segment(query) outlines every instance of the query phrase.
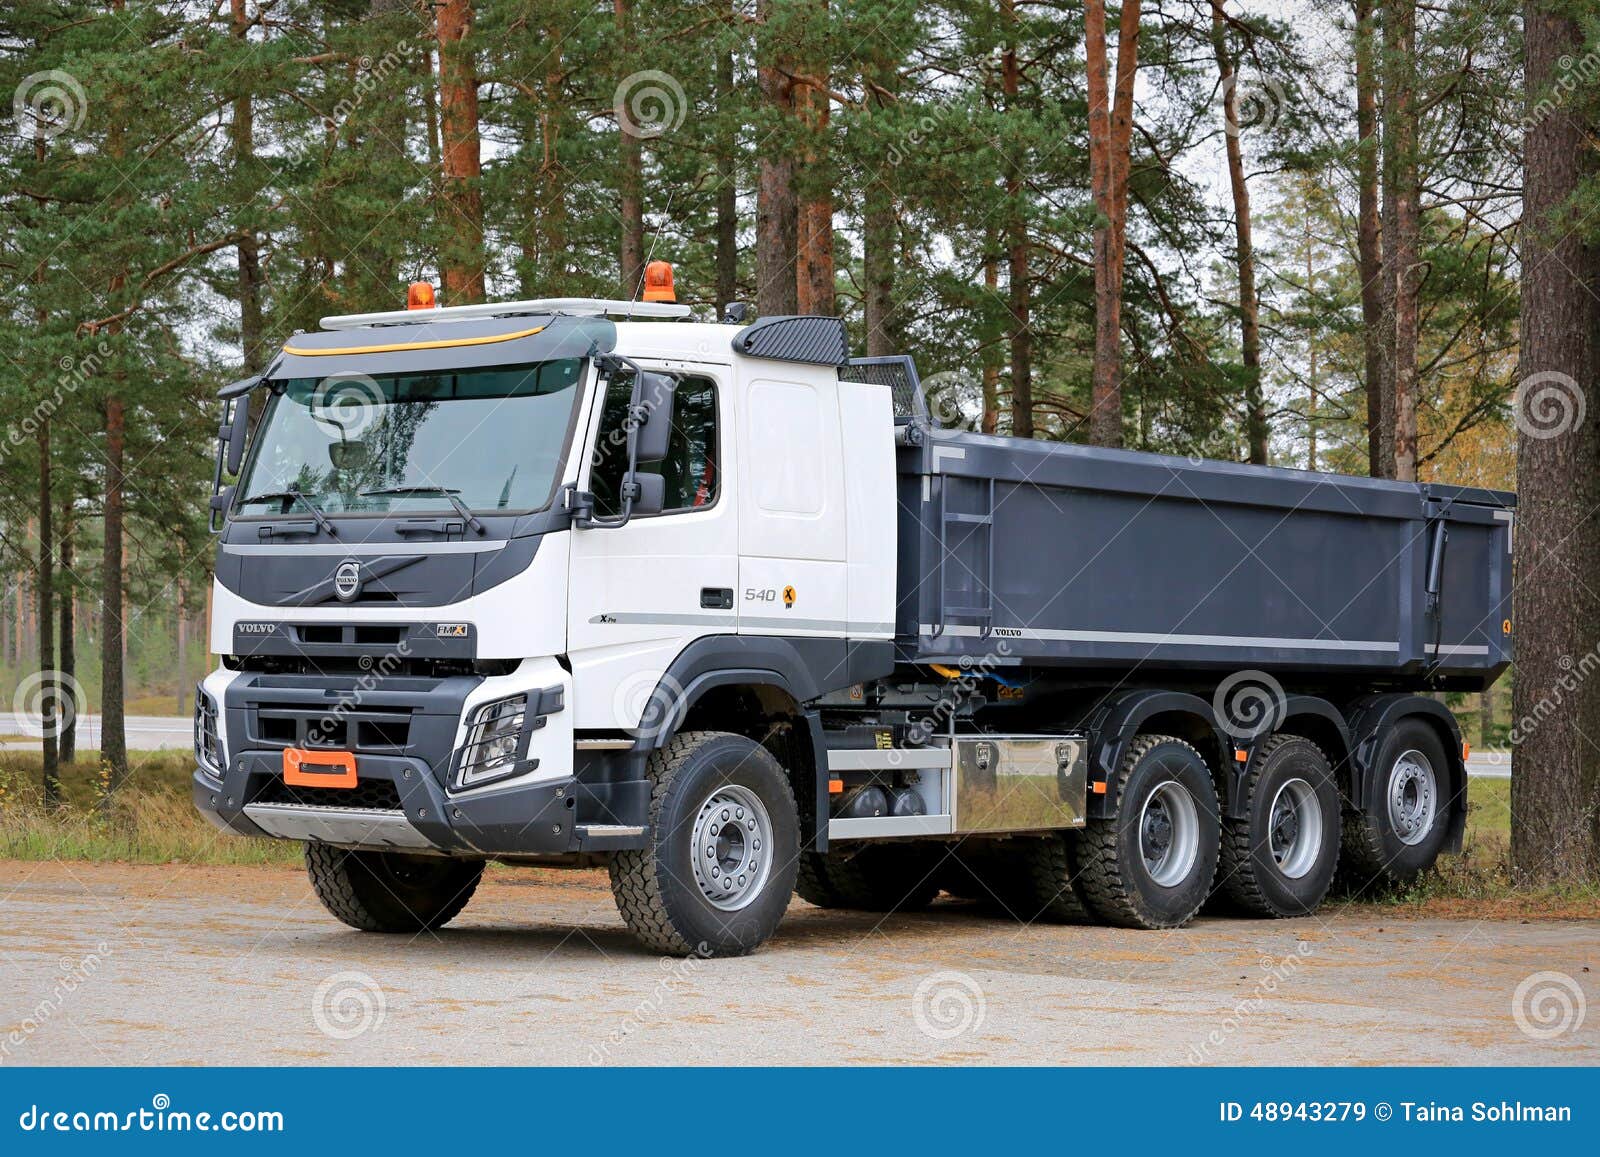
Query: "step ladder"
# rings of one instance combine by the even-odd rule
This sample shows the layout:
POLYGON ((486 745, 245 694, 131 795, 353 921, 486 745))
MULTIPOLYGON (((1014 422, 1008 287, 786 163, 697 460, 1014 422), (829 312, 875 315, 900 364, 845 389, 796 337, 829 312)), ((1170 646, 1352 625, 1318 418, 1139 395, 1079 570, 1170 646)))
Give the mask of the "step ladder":
POLYGON ((936 529, 937 614, 933 621, 933 637, 940 637, 949 625, 974 625, 980 627, 980 637, 987 638, 994 628, 994 602, 993 583, 995 546, 994 535, 995 479, 964 479, 947 474, 939 476, 938 519, 936 529), (945 570, 958 547, 964 545, 976 535, 982 535, 982 540, 970 578, 976 598, 970 604, 952 603, 945 570), (953 483, 967 483, 979 497, 979 511, 956 511, 949 508, 949 495, 953 483))

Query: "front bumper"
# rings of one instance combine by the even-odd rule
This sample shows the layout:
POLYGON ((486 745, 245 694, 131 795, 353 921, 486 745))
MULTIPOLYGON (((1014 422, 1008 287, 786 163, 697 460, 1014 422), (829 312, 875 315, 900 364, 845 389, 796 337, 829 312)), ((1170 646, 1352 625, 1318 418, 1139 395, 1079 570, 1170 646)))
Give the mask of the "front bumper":
POLYGON ((504 676, 329 675, 214 671, 202 689, 220 704, 221 745, 227 763, 220 775, 199 761, 193 779, 194 804, 218 827, 237 834, 322 842, 341 846, 493 856, 566 854, 642 846, 649 798, 642 751, 575 751, 570 675, 551 659, 532 659, 504 676), (464 722, 478 705, 519 693, 530 697, 517 771, 504 781, 451 792, 451 775, 467 737, 464 722), (354 787, 290 787, 282 778, 285 747, 319 747, 353 753, 358 781, 354 787))
POLYGON ((627 775, 626 760, 606 768, 582 767, 577 775, 533 785, 481 791, 451 799, 424 762, 401 757, 357 756, 359 784, 356 789, 285 789, 281 777, 281 751, 255 751, 234 756, 222 780, 197 766, 192 783, 194 804, 216 827, 240 835, 322 842, 341 846, 468 855, 535 855, 606 851, 643 845, 650 788, 647 781, 627 775))

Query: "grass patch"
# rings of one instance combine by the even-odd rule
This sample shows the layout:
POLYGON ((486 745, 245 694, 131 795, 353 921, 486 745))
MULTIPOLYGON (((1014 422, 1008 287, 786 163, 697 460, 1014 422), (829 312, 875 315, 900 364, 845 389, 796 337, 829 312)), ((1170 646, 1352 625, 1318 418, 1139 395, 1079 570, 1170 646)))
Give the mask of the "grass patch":
POLYGON ((63 806, 47 811, 42 802, 42 761, 37 752, 0 752, 0 858, 23 860, 75 860, 147 863, 292 864, 300 862, 300 847, 288 842, 240 837, 218 831, 197 812, 190 798, 191 755, 186 751, 129 752, 130 781, 106 809, 101 806, 104 793, 98 751, 80 752, 76 762, 62 769, 63 806))
POLYGON ((1452 916, 1592 919, 1600 916, 1600 889, 1581 887, 1520 888, 1514 881, 1510 860, 1511 786, 1509 779, 1471 779, 1468 785, 1468 815, 1462 853, 1440 858, 1436 867, 1409 886, 1363 895, 1359 901, 1392 910, 1409 911, 1417 915, 1452 916))
MULTIPOLYGON (((103 795, 97 752, 85 752, 61 774, 66 805, 50 812, 41 805, 41 758, 36 751, 4 751, 0 753, 0 858, 27 860, 75 860, 147 863, 299 864, 302 852, 294 842, 245 838, 217 831, 195 811, 189 794, 193 759, 188 751, 130 752, 131 780, 107 812, 99 806, 103 795)), ((1499 918, 1600 918, 1600 893, 1593 889, 1527 889, 1515 887, 1510 869, 1510 781, 1477 779, 1469 781, 1469 813, 1462 855, 1442 857, 1437 867, 1411 886, 1384 893, 1365 892, 1356 902, 1397 914, 1499 918)))

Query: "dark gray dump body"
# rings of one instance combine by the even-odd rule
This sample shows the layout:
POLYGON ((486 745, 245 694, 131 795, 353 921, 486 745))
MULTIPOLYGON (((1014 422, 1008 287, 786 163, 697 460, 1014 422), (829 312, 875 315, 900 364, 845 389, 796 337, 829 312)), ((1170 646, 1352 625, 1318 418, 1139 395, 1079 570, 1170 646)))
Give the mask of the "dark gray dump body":
POLYGON ((947 663, 983 658, 1003 664, 1156 670, 1263 670, 1398 685, 1477 686, 1510 663, 1511 526, 1514 495, 1481 489, 1411 484, 931 429, 919 421, 898 451, 900 508, 898 650, 902 662, 947 663), (1437 614, 1430 591, 1430 570, 1438 572, 1437 614))

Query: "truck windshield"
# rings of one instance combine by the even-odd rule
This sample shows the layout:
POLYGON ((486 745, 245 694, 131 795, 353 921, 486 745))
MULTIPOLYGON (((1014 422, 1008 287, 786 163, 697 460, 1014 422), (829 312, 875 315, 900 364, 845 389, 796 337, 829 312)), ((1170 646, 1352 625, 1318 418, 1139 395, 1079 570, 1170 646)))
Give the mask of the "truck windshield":
POLYGON ((288 513, 309 503, 327 513, 381 513, 401 509, 496 511, 525 511, 546 506, 559 480, 584 360, 574 357, 523 366, 373 377, 355 374, 289 380, 276 392, 261 422, 250 461, 238 486, 239 513, 288 513))

